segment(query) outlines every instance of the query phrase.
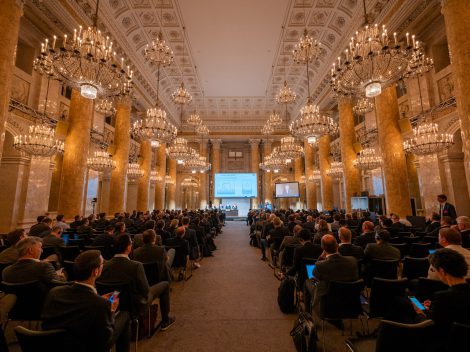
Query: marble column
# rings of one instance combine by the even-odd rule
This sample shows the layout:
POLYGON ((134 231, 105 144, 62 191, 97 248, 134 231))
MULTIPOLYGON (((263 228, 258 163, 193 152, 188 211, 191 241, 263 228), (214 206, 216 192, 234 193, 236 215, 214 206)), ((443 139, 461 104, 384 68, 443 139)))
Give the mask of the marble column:
POLYGON ((319 165, 321 177, 321 184, 322 206, 323 210, 329 210, 333 209, 334 205, 333 188, 333 181, 331 177, 326 174, 326 171, 330 169, 330 135, 325 135, 319 139, 319 165))
POLYGON ((50 191, 49 197, 48 212, 56 212, 58 208, 59 196, 60 192, 61 176, 62 171, 63 155, 57 154, 54 158, 54 168, 52 174, 51 186, 50 191))
POLYGON ((251 199, 251 208, 253 209, 257 209, 260 202, 259 191, 258 187, 259 183, 260 176, 259 163, 260 165, 259 149, 259 145, 261 141, 260 139, 249 139, 249 141, 251 148, 251 172, 256 174, 257 193, 257 197, 251 199))
POLYGON ((410 195, 408 187, 407 164, 405 154, 403 147, 403 140, 398 122, 399 116, 396 87, 393 85, 381 91, 383 92, 375 98, 378 127, 378 142, 383 160, 383 173, 385 184, 386 211, 388 214, 393 213, 397 213, 402 217, 412 214, 410 200, 410 195))
POLYGON ((175 182, 172 184, 168 184, 167 195, 167 208, 172 210, 176 208, 176 197, 177 175, 177 161, 172 159, 169 159, 168 164, 169 162, 169 175, 172 179, 175 182))
MULTIPOLYGON (((205 209, 208 205, 208 172, 211 172, 209 171, 200 174, 199 179, 199 190, 198 188, 199 196, 199 204, 196 204, 196 207, 198 207, 201 209, 205 209)), ((206 157, 206 160, 208 160, 207 153, 207 141, 203 140, 200 144, 200 156, 206 157)))
POLYGON ((0 119, 0 159, 3 151, 3 144, 5 137, 5 125, 9 112, 9 104, 12 85, 12 80, 15 63, 15 55, 20 23, 20 19, 23 13, 23 1, 17 0, 2 0, 0 3, 0 21, 2 30, 0 32, 0 119))
POLYGON ((305 140, 304 142, 305 162, 305 176, 306 198, 306 205, 308 209, 316 209, 317 205, 316 192, 316 182, 309 182, 309 178, 313 173, 314 153, 314 149, 312 145, 305 140))
POLYGON ((99 195, 98 200, 99 198, 98 208, 100 213, 105 213, 109 216, 109 208, 110 190, 111 172, 109 171, 105 171, 107 172, 103 172, 100 176, 101 180, 101 184, 99 192, 99 195))
POLYGON ((58 214, 64 214, 66 219, 71 219, 78 214, 82 215, 82 207, 85 196, 85 192, 88 168, 87 167, 87 160, 90 141, 90 133, 93 117, 93 100, 85 98, 78 91, 74 89, 72 94, 69 111, 68 128, 65 143, 65 149, 63 158, 61 178, 61 186, 59 195, 58 214))
POLYGON ((353 103, 351 99, 347 97, 339 98, 338 104, 339 112, 339 126, 340 138, 341 158, 343 165, 343 173, 345 197, 344 201, 346 212, 351 212, 351 199, 355 194, 359 196, 361 189, 361 183, 360 170, 353 165, 353 162, 357 156, 354 146, 356 142, 353 107, 353 103))
MULTIPOLYGON (((212 164, 212 171, 213 191, 213 195, 215 195, 215 175, 216 173, 220 173, 220 166, 221 158, 220 149, 222 141, 221 139, 211 139, 212 149, 212 154, 211 158, 212 164)), ((220 203, 220 199, 214 197, 213 200, 213 206, 214 206, 218 207, 220 203)))
POLYGON ((150 177, 152 157, 152 151, 150 141, 147 140, 140 143, 140 167, 143 172, 143 176, 139 178, 138 182, 137 205, 137 210, 145 212, 145 211, 149 210, 149 203, 150 181, 150 177))
POLYGON ((126 196, 126 200, 125 204, 126 206, 125 211, 129 213, 131 213, 135 210, 137 210, 137 206, 138 184, 138 180, 130 179, 129 178, 127 185, 126 196))
POLYGON ((165 207, 165 193, 166 189, 165 186, 166 164, 166 148, 164 144, 161 144, 156 151, 156 158, 157 162, 156 169, 158 175, 162 177, 162 180, 157 182, 155 185, 155 197, 154 208, 158 210, 163 210, 165 207))
MULTIPOLYGON (((470 67, 470 48, 468 36, 470 32, 470 7, 468 1, 456 0, 442 0, 442 12, 444 16, 446 28, 446 36, 448 43, 450 54, 457 106, 459 114, 465 159, 465 165, 469 165, 470 159, 470 77, 468 73, 468 67, 470 67)), ((470 186, 470 167, 465 167, 467 182, 470 186)))
MULTIPOLYGON (((273 190, 272 177, 272 173, 268 172, 264 172, 264 193, 263 191, 264 196, 263 205, 267 203, 273 204, 273 190)), ((267 141, 265 141, 263 145, 263 154, 264 158, 271 154, 272 147, 271 142, 267 141)))
POLYGON ((295 201, 295 206, 296 210, 299 209, 303 208, 303 190, 304 184, 302 184, 301 179, 302 176, 304 171, 304 168, 302 164, 302 160, 301 158, 297 158, 293 160, 294 168, 294 180, 299 183, 299 196, 295 201))
POLYGON ((127 172, 129 159, 130 141, 130 122, 131 102, 129 98, 123 98, 116 101, 115 127, 114 138, 114 148, 113 159, 116 163, 116 167, 111 174, 109 209, 110 214, 125 212, 126 207, 127 177, 127 172))

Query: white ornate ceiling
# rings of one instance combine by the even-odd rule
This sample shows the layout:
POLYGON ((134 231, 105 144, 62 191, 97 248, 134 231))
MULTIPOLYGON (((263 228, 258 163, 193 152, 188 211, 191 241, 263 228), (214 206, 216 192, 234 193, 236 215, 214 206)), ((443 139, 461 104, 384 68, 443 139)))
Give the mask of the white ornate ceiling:
MULTIPOLYGON (((319 61, 312 65, 310 72, 310 87, 312 96, 324 108, 331 108, 333 104, 329 96, 328 75, 331 64, 346 46, 351 36, 363 23, 362 0, 106 0, 100 0, 99 27, 117 42, 118 54, 126 56, 135 72, 137 107, 142 110, 154 104, 156 99, 156 68, 146 62, 143 54, 145 45, 154 39, 162 26, 164 38, 175 52, 175 62, 163 71, 160 91, 163 103, 173 120, 181 127, 180 111, 171 101, 170 96, 180 84, 182 80, 194 99, 192 104, 184 110, 186 116, 196 108, 211 131, 222 133, 230 131, 246 133, 245 138, 256 135, 274 107, 284 113, 284 107, 276 105, 274 98, 285 79, 297 94, 297 102, 289 107, 290 116, 295 116, 307 98, 307 83, 305 67, 292 63, 291 52, 306 25, 310 34, 322 43, 322 53, 319 61)), ((72 32, 78 23, 90 25, 97 0, 31 0, 34 11, 42 14, 44 21, 60 35, 65 31, 72 32)), ((391 31, 399 28, 421 3, 429 3, 436 0, 367 0, 367 9, 373 19, 386 22, 391 31)))

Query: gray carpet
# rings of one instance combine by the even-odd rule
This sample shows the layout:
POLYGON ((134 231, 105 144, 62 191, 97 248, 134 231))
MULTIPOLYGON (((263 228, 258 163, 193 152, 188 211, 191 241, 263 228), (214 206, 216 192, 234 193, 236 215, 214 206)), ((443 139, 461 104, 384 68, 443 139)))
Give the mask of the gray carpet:
POLYGON ((149 340, 140 341, 139 350, 147 352, 154 351, 195 351, 232 351, 236 352, 249 351, 295 351, 289 332, 297 315, 282 315, 277 305, 277 289, 280 282, 274 278, 272 269, 262 262, 259 250, 249 246, 248 228, 245 222, 227 222, 227 224, 216 241, 218 248, 214 253, 215 257, 203 259, 201 267, 195 271, 193 277, 186 282, 174 282, 171 300, 171 312, 176 316, 176 322, 167 332, 159 332, 149 340))

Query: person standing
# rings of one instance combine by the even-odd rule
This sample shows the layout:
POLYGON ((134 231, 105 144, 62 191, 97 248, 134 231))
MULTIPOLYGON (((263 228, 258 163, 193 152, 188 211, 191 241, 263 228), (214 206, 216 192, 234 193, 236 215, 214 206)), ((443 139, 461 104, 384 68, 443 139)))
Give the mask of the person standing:
POLYGON ((455 222, 457 215, 455 208, 452 204, 447 202, 447 197, 445 194, 441 194, 437 196, 437 197, 440 207, 440 214, 441 220, 444 216, 448 216, 455 222))

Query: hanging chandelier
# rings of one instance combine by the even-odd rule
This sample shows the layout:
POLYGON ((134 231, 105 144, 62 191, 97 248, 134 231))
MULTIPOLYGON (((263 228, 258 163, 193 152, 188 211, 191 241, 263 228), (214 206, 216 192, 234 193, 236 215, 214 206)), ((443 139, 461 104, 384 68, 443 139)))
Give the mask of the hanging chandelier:
POLYGON ((337 133, 338 127, 332 118, 327 115, 320 114, 319 107, 313 104, 309 97, 307 104, 300 111, 300 116, 290 124, 289 128, 292 135, 300 139, 306 139, 311 144, 315 144, 320 137, 327 134, 331 135, 337 133))
POLYGON ((164 179, 165 184, 170 185, 176 184, 175 183, 175 182, 171 176, 170 175, 166 175, 164 179))
POLYGON ((330 163, 330 169, 326 170, 326 174, 331 177, 335 179, 338 179, 342 178, 343 174, 343 166, 342 162, 334 161, 330 163))
POLYGON ((205 124, 202 123, 196 127, 196 133, 202 136, 206 136, 209 135, 210 132, 208 128, 205 124))
POLYGON ((453 143, 453 135, 446 133, 439 133, 438 126, 437 124, 432 122, 420 125, 413 129, 413 137, 404 141, 404 148, 405 152, 417 155, 424 155, 433 154, 448 149, 453 143))
POLYGON ((266 172, 272 172, 277 173, 285 167, 287 166, 287 165, 286 161, 280 158, 276 155, 273 152, 272 154, 265 157, 263 162, 259 164, 260 169, 266 172))
POLYGON ((146 60, 150 62, 159 66, 163 66, 163 67, 171 65, 174 59, 173 52, 170 48, 166 43, 163 37, 161 30, 160 30, 157 36, 157 38, 153 41, 151 45, 147 44, 144 50, 144 56, 146 60))
POLYGON ((107 152, 103 150, 99 150, 94 152, 93 156, 87 158, 87 165, 89 169, 100 172, 110 171, 116 168, 116 163, 107 152))
POLYGON ((361 170, 371 170, 376 169, 382 166, 383 161, 381 156, 376 152, 375 148, 370 148, 370 147, 361 150, 357 158, 353 161, 353 165, 357 168, 361 170))
POLYGON ((113 115, 116 111, 116 110, 112 101, 107 99, 101 99, 95 102, 95 111, 96 111, 105 115, 106 116, 113 115))
POLYGON ((403 75, 404 78, 409 78, 417 76, 425 73, 431 70, 434 66, 433 59, 426 57, 420 41, 416 41, 416 45, 417 49, 412 52, 412 56, 408 63, 408 65, 403 75))
POLYGON ((186 178, 181 182, 181 186, 186 187, 198 187, 198 183, 193 179, 191 178, 186 178))
POLYGON ((354 113, 358 115, 364 115, 369 112, 373 111, 375 108, 374 102, 372 99, 365 97, 359 99, 356 103, 353 108, 354 113))
POLYGON ((292 53, 294 62, 304 64, 316 60, 319 56, 321 52, 320 45, 318 41, 313 39, 308 33, 307 27, 305 28, 303 34, 300 38, 298 43, 294 47, 292 53))
POLYGON ((295 138, 290 136, 286 136, 286 137, 281 138, 281 142, 280 146, 277 147, 276 151, 276 155, 282 159, 294 159, 302 157, 304 153, 303 147, 298 144, 295 142, 295 138))
POLYGON ((296 97, 296 93, 292 91, 290 87, 288 87, 287 82, 288 81, 284 81, 284 86, 281 88, 276 97, 276 101, 280 104, 289 104, 295 101, 296 97))
POLYGON ((165 111, 157 107, 147 109, 146 118, 136 120, 132 126, 131 132, 138 138, 142 140, 149 140, 161 143, 169 142, 175 138, 177 134, 177 128, 167 120, 165 111))
POLYGON ((193 173, 203 173, 211 169, 211 164, 206 161, 206 157, 202 156, 199 156, 199 158, 195 158, 184 161, 183 165, 182 166, 183 170, 193 173))
POLYGON ((267 122, 268 124, 274 127, 279 126, 282 124, 282 119, 279 114, 274 111, 273 112, 269 117, 268 121, 267 122))
POLYGON ((161 182, 163 179, 158 173, 156 170, 151 170, 150 175, 150 181, 152 184, 156 184, 157 182, 161 182))
POLYGON ((116 57, 116 53, 113 49, 113 42, 97 28, 99 2, 97 0, 93 26, 85 29, 80 26, 78 32, 75 28, 72 39, 65 34, 59 44, 55 35, 51 44, 47 38, 41 45, 41 52, 38 62, 51 63, 55 75, 66 81, 70 85, 79 89, 82 96, 89 99, 94 99, 98 96, 110 96, 122 94, 128 87, 133 75, 132 71, 129 66, 125 66, 123 57, 119 62, 116 57))
POLYGON ((38 123, 29 127, 29 134, 14 136, 14 140, 13 147, 31 156, 38 157, 50 157, 56 154, 62 154, 64 151, 64 142, 55 137, 55 130, 49 126, 45 124, 38 123))
POLYGON ((167 154, 170 159, 177 160, 181 164, 185 161, 198 157, 198 153, 192 148, 188 147, 186 138, 179 137, 174 139, 172 143, 168 146, 167 150, 167 154))
POLYGON ((266 124, 262 127, 261 132, 262 134, 267 136, 271 135, 274 131, 274 129, 271 125, 267 124, 266 124))
POLYGON ((319 183, 321 179, 321 175, 320 170, 316 169, 314 170, 313 170, 311 175, 309 176, 308 181, 310 182, 319 183))
POLYGON ((194 126, 199 126, 201 123, 202 125, 202 120, 199 115, 199 114, 195 113, 197 112, 195 110, 189 117, 186 121, 189 125, 194 126))
POLYGON ((175 104, 183 105, 188 104, 192 101, 192 97, 189 92, 185 89, 184 84, 182 81, 180 86, 171 96, 172 99, 175 104))
POLYGON ((140 178, 144 175, 144 171, 141 169, 139 164, 137 163, 130 163, 128 164, 127 177, 131 180, 135 180, 140 178))

